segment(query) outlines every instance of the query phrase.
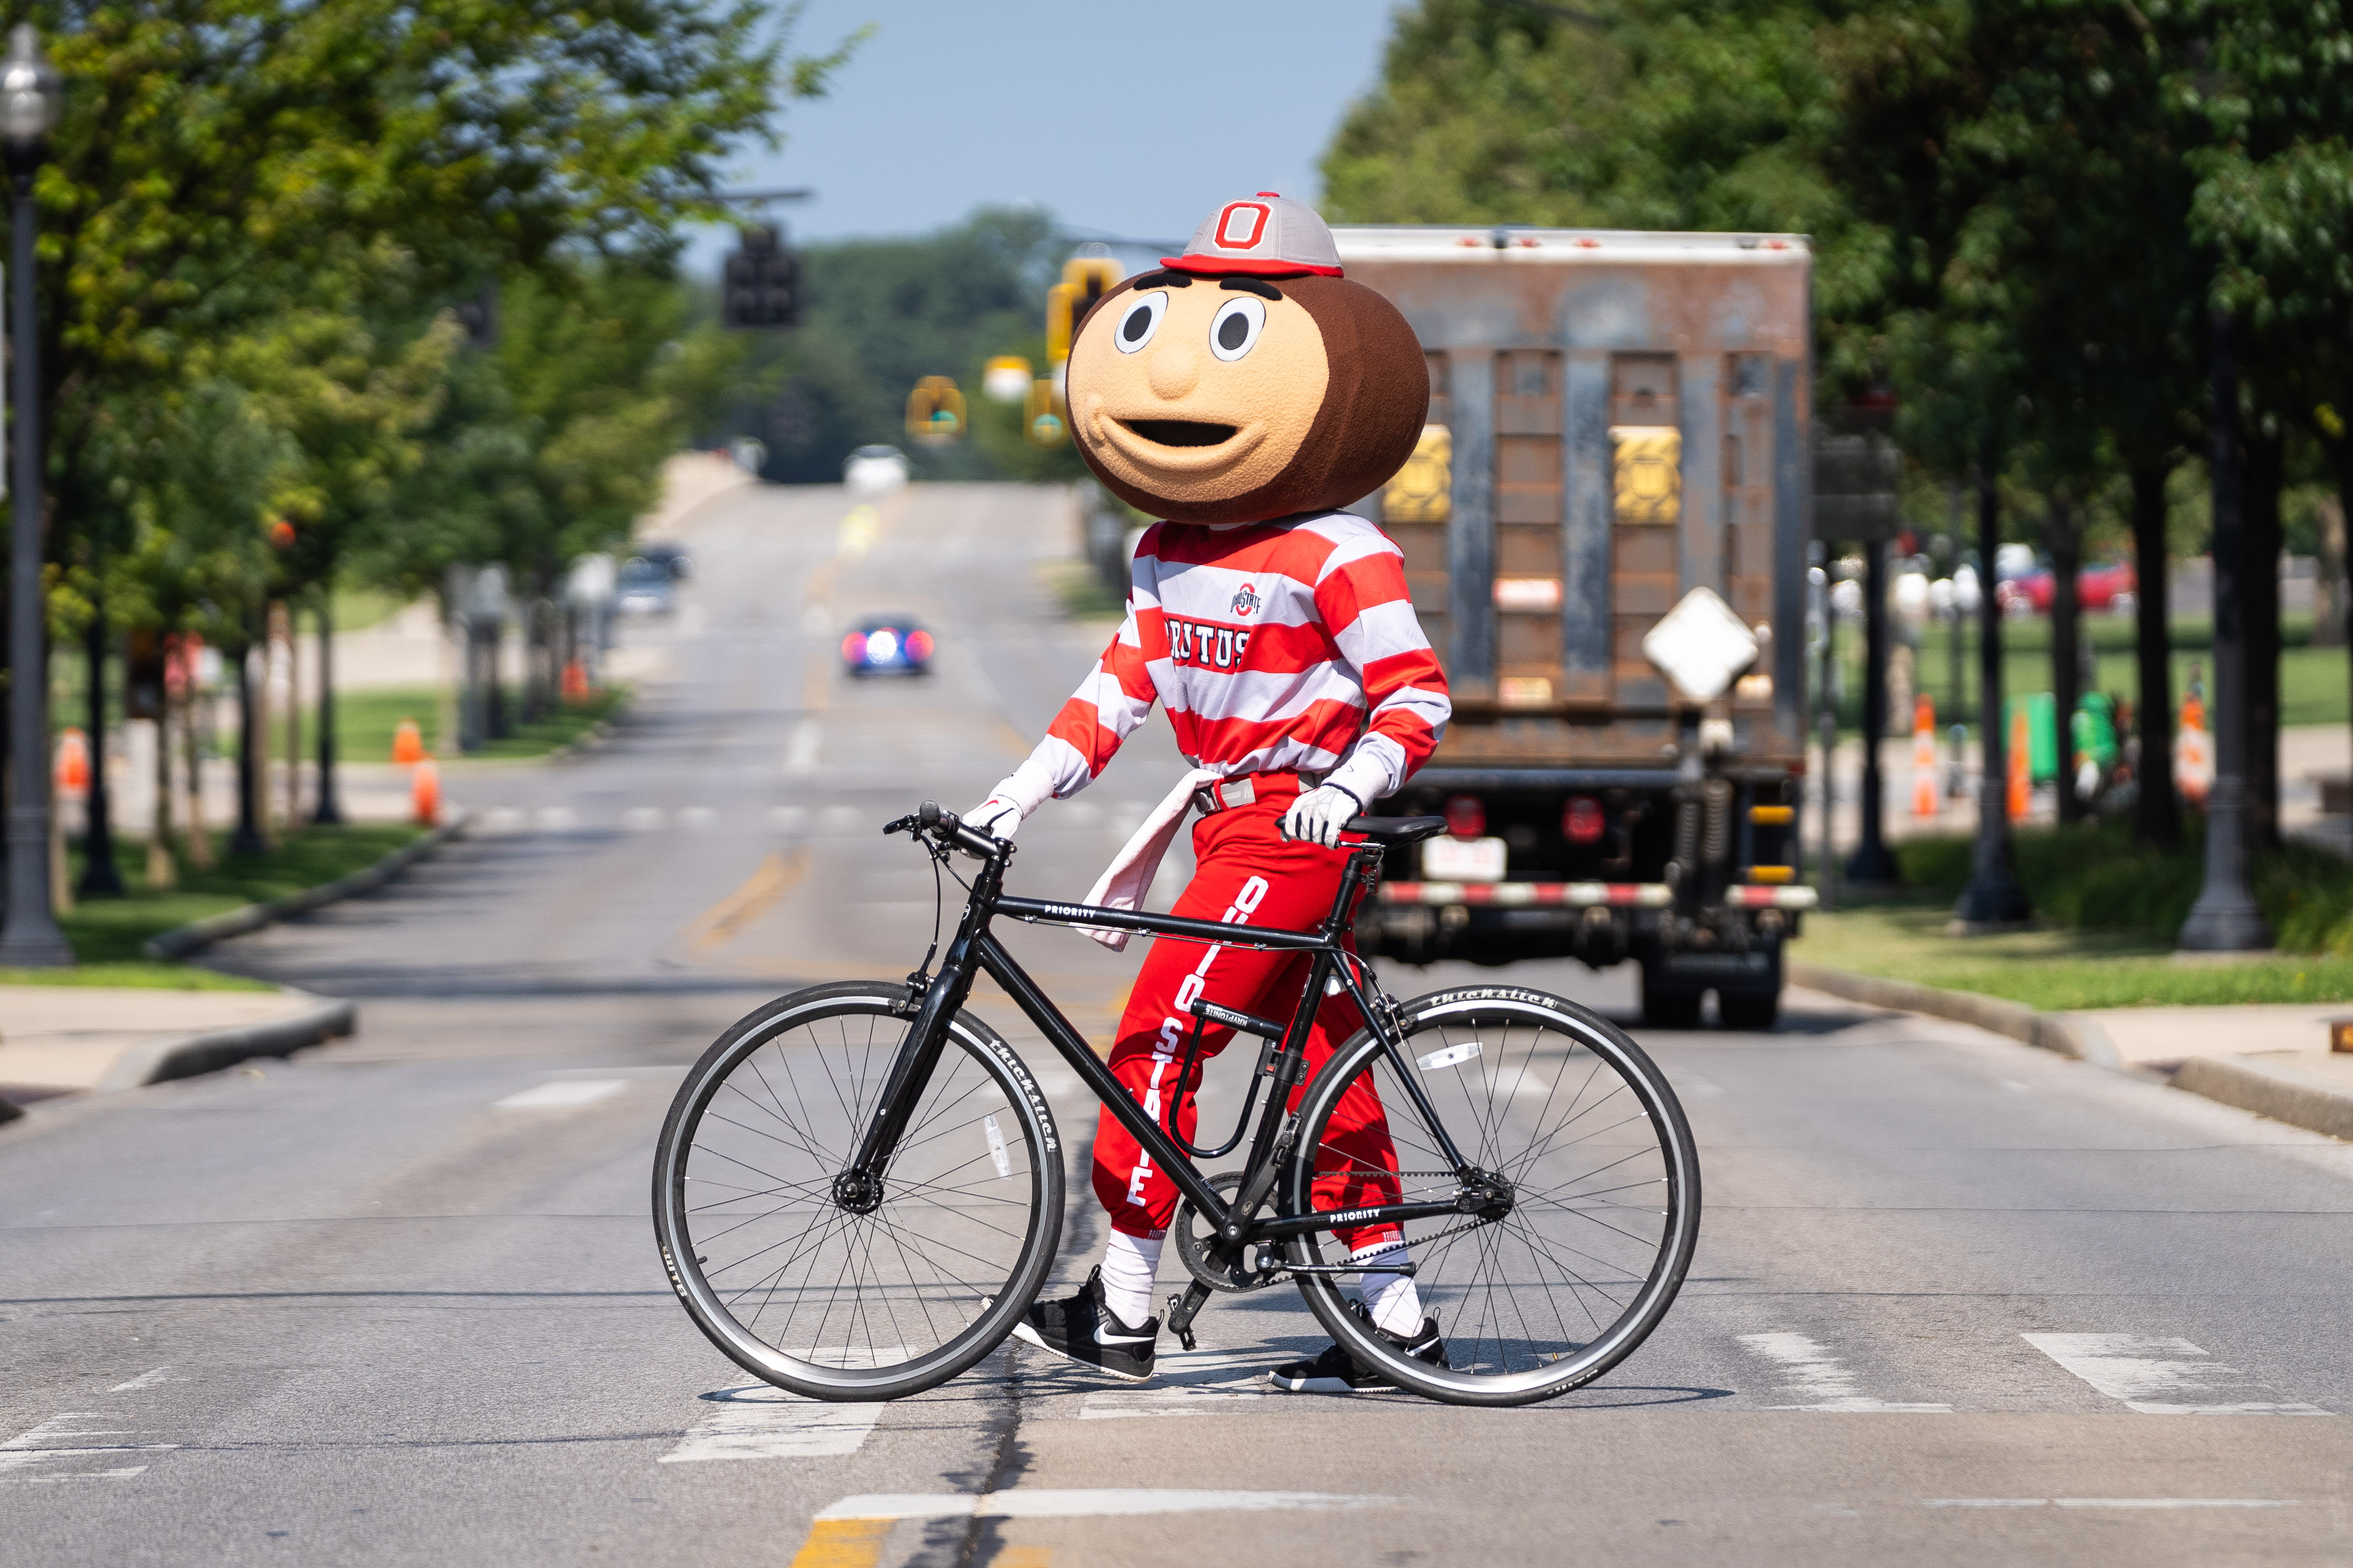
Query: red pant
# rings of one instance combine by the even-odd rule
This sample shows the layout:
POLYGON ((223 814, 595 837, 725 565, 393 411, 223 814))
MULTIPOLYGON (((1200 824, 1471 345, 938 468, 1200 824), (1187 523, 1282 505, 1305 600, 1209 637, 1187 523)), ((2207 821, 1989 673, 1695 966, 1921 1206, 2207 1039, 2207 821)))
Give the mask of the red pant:
MULTIPOLYGON (((1178 1067, 1195 1019, 1185 1009, 1197 997, 1283 1024, 1292 1019, 1313 955, 1210 946, 1164 937, 1155 940, 1132 991, 1108 1064, 1111 1071, 1166 1129, 1178 1067)), ((1295 931, 1313 929, 1328 915, 1345 867, 1345 852, 1282 840, 1277 825, 1297 792, 1261 786, 1257 802, 1205 817, 1194 826, 1198 873, 1170 911, 1177 916, 1295 931)), ((1351 1207, 1397 1200, 1396 1157, 1381 1106, 1366 1079, 1350 1089, 1331 1121, 1318 1162, 1317 1207, 1351 1207)), ((1100 1117, 1094 1150, 1094 1187, 1116 1230, 1155 1238, 1166 1233, 1180 1194, 1107 1110, 1100 1117)), ((1345 992, 1324 998, 1308 1040, 1308 1076, 1364 1025, 1360 1010, 1345 992)), ((1196 1100, 1203 1066, 1233 1038, 1232 1029, 1206 1024, 1191 1081, 1185 1085, 1176 1131, 1195 1142, 1196 1100)), ((1338 1233, 1354 1251, 1395 1237, 1396 1226, 1379 1226, 1338 1233)), ((1305 1081, 1291 1096, 1294 1110, 1305 1081)))

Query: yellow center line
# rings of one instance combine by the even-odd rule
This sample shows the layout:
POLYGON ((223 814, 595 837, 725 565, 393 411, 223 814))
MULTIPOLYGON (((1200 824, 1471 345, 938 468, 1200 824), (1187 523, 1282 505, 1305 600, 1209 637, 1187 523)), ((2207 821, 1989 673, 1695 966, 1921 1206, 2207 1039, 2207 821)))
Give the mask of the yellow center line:
POLYGON ((839 1519, 816 1521, 806 1542, 792 1561, 791 1568, 871 1568, 877 1563, 893 1521, 887 1519, 839 1519))
POLYGON ((809 858, 807 846, 797 846, 787 851, 772 851, 743 884, 703 913, 688 929, 688 942, 696 952, 709 952, 733 940, 745 925, 770 907, 805 874, 809 858))

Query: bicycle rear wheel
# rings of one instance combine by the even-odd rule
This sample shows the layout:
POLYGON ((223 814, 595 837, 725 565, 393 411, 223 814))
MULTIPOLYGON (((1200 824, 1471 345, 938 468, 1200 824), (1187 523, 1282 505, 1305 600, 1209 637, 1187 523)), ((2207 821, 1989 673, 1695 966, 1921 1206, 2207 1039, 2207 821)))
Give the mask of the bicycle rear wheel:
POLYGON ((1024 1064, 987 1024, 960 1013, 887 1172, 879 1203, 842 1202, 834 1187, 870 1123, 911 1019, 905 987, 848 983, 811 988, 766 1004, 727 1030, 686 1076, 660 1134, 652 1181, 655 1226, 668 1275, 688 1312, 715 1345, 753 1375, 811 1398, 850 1401, 892 1398, 930 1388, 968 1368, 1001 1342, 1039 1288, 1053 1259, 1063 1208, 1064 1173, 1057 1131, 1045 1099, 1024 1064))
MULTIPOLYGON (((1400 1008, 1401 1053, 1364 1030, 1331 1058, 1303 1096, 1299 1143, 1284 1176, 1289 1213, 1333 1212, 1388 1203, 1451 1202, 1462 1187, 1401 1074, 1411 1073, 1458 1150, 1508 1201, 1404 1224, 1423 1312, 1437 1318, 1451 1366, 1439 1369, 1402 1355, 1351 1310, 1339 1276, 1299 1276, 1300 1288, 1324 1327, 1359 1362, 1380 1369, 1400 1386, 1450 1403, 1503 1406, 1548 1399, 1601 1376, 1641 1342, 1672 1303, 1695 1247, 1700 1211, 1699 1163, 1682 1110, 1659 1070, 1624 1031, 1562 997, 1515 988, 1475 985, 1423 996, 1400 1008), (1385 1121, 1397 1168, 1379 1155, 1377 1124, 1385 1121)), ((1328 1231, 1290 1244, 1293 1263, 1345 1266, 1349 1249, 1328 1231)), ((1379 1238, 1356 1232, 1359 1247, 1379 1238)))

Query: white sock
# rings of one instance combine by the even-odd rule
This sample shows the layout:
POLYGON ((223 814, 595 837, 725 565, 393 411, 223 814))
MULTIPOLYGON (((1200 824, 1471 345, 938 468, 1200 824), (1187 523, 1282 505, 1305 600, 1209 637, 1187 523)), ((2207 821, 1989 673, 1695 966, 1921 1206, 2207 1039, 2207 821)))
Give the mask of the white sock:
MULTIPOLYGON (((1362 1277, 1362 1298, 1377 1327, 1409 1339, 1419 1335, 1425 1319, 1412 1277, 1396 1273, 1367 1270, 1362 1277)), ((1350 1263, 1358 1266, 1375 1259, 1394 1266, 1409 1262, 1409 1249, 1400 1236, 1351 1251, 1350 1263)))
POLYGON ((1142 1238, 1114 1229, 1111 1235, 1101 1270, 1105 1304, 1124 1326, 1141 1327, 1152 1315, 1152 1298, 1157 1266, 1166 1238, 1142 1238))

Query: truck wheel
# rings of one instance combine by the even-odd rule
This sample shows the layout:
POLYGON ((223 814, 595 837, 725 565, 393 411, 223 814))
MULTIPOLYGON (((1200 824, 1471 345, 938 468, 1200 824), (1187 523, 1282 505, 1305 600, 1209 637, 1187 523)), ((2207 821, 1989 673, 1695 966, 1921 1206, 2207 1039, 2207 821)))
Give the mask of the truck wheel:
POLYGON ((1734 993, 1719 992, 1719 1012, 1722 1026, 1732 1030, 1765 1031, 1772 1028, 1778 1017, 1778 993, 1734 993))
POLYGON ((1642 1019, 1645 1026, 1657 1028, 1693 1029, 1699 1026, 1703 995, 1701 990, 1666 985, 1654 980, 1651 970, 1646 966, 1643 972, 1641 993, 1642 1019))

